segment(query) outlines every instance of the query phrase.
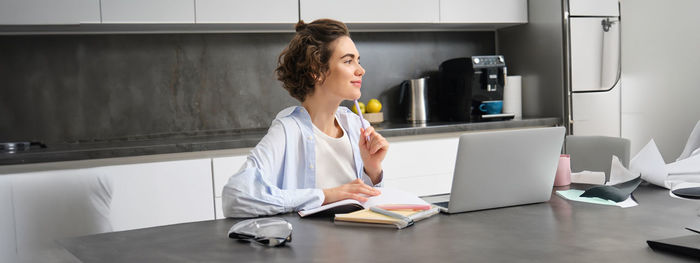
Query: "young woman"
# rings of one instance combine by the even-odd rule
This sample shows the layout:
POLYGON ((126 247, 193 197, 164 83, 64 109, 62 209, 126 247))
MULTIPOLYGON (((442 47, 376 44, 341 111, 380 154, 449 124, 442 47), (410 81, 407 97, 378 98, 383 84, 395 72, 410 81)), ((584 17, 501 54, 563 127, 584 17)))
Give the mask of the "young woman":
POLYGON ((328 19, 320 19, 307 24, 302 21, 297 22, 295 35, 287 47, 280 55, 276 71, 278 78, 290 95, 300 101, 302 106, 290 107, 279 112, 265 136, 251 152, 242 168, 230 178, 222 193, 224 216, 229 217, 250 217, 283 213, 308 209, 345 199, 353 199, 363 202, 367 200, 366 196, 378 195, 379 191, 371 187, 381 183, 383 176, 381 163, 386 155, 389 143, 368 124, 366 130, 362 128, 361 118, 344 107, 339 107, 342 100, 354 100, 360 98, 362 79, 365 71, 360 64, 360 55, 349 35, 347 27, 341 22, 328 19))

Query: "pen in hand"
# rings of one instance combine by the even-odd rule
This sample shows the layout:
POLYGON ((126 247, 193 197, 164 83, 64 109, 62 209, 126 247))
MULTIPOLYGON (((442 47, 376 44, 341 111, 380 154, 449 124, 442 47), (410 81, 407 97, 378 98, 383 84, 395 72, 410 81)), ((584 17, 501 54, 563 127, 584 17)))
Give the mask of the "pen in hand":
MULTIPOLYGON (((359 106, 359 104, 357 100, 354 100, 356 110, 361 119, 361 124, 363 129, 365 130, 367 129, 367 125, 366 124, 359 106)), ((370 140, 370 135, 366 136, 366 141, 369 142, 370 140)))

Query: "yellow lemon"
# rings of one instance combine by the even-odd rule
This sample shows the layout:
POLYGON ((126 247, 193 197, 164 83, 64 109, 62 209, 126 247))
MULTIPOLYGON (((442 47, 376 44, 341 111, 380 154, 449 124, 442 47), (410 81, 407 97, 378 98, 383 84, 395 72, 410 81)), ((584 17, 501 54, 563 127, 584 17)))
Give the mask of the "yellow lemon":
MULTIPOLYGON (((366 112, 366 108, 364 103, 362 102, 358 102, 361 112, 364 113, 366 112)), ((357 111, 355 105, 353 105, 351 109, 353 112, 357 114, 357 111)))
POLYGON ((377 113, 381 111, 382 105, 377 99, 370 99, 372 100, 368 101, 366 108, 366 111, 370 113, 377 113))

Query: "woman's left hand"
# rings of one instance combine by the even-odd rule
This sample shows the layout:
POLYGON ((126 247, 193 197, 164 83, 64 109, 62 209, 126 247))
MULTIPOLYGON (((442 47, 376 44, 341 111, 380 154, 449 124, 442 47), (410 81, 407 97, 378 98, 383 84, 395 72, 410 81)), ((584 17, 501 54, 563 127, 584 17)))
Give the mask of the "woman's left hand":
POLYGON ((359 144, 360 151, 364 166, 365 171, 370 177, 373 183, 377 184, 382 170, 381 164, 387 153, 389 146, 388 141, 381 135, 375 131, 371 126, 366 129, 361 129, 361 136, 359 144), (371 140, 367 141, 366 137, 369 136, 371 140))

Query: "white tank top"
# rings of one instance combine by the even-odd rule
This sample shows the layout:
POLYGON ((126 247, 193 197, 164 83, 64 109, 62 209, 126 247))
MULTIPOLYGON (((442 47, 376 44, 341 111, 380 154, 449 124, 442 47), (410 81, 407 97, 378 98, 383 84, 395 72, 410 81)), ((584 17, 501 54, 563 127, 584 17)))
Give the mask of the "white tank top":
POLYGON ((316 139, 315 151, 316 153, 316 171, 315 175, 316 183, 316 188, 324 189, 336 187, 350 182, 356 179, 356 175, 353 158, 352 150, 349 138, 346 131, 340 125, 343 135, 339 138, 334 138, 325 134, 314 125, 312 125, 316 139))

